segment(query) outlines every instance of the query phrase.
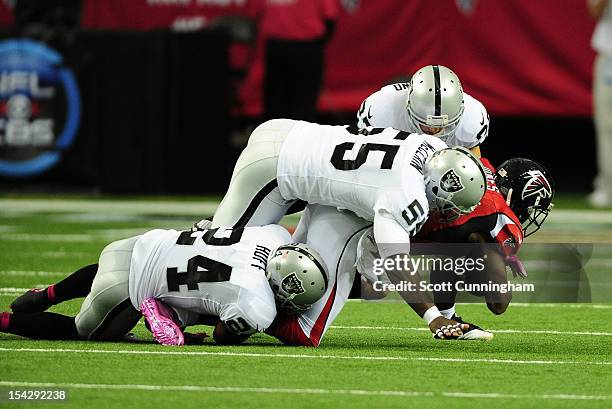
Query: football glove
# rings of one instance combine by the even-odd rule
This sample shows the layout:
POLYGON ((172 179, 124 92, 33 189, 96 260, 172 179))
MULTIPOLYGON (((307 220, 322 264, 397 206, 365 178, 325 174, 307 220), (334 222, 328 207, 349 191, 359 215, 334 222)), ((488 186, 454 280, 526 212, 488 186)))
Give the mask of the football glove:
POLYGON ((507 267, 509 267, 512 272, 513 276, 515 277, 527 278, 528 274, 524 265, 517 255, 510 255, 506 256, 505 260, 507 267))

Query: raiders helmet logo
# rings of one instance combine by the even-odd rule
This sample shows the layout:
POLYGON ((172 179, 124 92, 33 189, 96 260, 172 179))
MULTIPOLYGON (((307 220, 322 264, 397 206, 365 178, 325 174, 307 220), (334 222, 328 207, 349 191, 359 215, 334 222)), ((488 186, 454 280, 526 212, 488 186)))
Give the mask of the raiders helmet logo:
POLYGON ((299 279, 295 273, 291 273, 283 279, 281 284, 284 291, 290 294, 294 294, 298 295, 304 293, 305 291, 301 281, 299 279))
POLYGON ((528 180, 525 185, 522 192, 522 199, 524 200, 530 197, 534 196, 538 196, 542 198, 552 198, 552 189, 547 179, 540 170, 530 170, 523 176, 528 180))
POLYGON ((449 193, 454 193, 459 191, 463 189, 464 187, 461 182, 460 178, 453 169, 450 169, 442 176, 440 184, 441 189, 449 193))

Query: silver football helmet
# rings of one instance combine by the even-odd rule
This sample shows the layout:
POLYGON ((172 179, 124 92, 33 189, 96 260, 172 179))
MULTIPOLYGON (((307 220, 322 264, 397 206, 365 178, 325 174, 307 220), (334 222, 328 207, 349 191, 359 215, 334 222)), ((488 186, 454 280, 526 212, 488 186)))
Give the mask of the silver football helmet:
POLYGON ((446 67, 438 65, 429 65, 418 70, 411 78, 409 91, 406 103, 412 132, 432 134, 437 136, 444 140, 454 133, 463 114, 464 108, 463 90, 459 79, 453 71, 446 67))
POLYGON ((460 216, 472 212, 479 203, 486 191, 486 177, 484 168, 480 161, 467 149, 462 147, 455 147, 441 150, 434 153, 428 160, 423 167, 426 189, 426 194, 430 209, 440 215, 440 220, 448 222, 455 220, 460 216))
POLYGON ((327 289, 328 281, 327 270, 321 256, 314 250, 303 244, 296 243, 279 246, 270 256, 267 266, 267 277, 276 299, 277 308, 285 313, 296 314, 306 311, 317 301, 322 297, 327 289))

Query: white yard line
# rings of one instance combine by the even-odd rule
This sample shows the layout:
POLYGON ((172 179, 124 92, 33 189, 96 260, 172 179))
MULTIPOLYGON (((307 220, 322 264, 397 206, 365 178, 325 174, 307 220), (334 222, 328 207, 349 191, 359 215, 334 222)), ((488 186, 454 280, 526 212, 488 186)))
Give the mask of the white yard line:
MULTIPOLYGON (((566 335, 607 336, 612 336, 612 333, 606 332, 596 332, 574 331, 541 330, 504 329, 499 329, 485 328, 489 331, 496 333, 512 333, 535 334, 566 335)), ((361 330, 380 330, 403 331, 422 331, 426 332, 430 329, 423 327, 415 327, 371 326, 343 326, 333 325, 329 328, 338 329, 361 330)))
POLYGON ((0 208, 9 213, 66 212, 112 214, 131 214, 142 215, 146 214, 161 215, 201 215, 202 217, 213 214, 219 203, 212 201, 190 202, 152 200, 133 201, 123 200, 112 200, 108 199, 100 200, 95 199, 87 200, 68 199, 64 200, 26 199, 0 199, 0 208))
MULTIPOLYGON (((58 200, 52 199, 20 199, 6 198, 0 200, 0 207, 7 212, 21 213, 42 212, 66 212, 112 214, 132 214, 141 215, 145 214, 194 215, 208 215, 214 213, 219 202, 209 200, 195 201, 165 200, 123 200, 101 199, 62 199, 58 200)), ((577 209, 573 210, 556 209, 550 213, 548 221, 561 224, 574 223, 585 224, 593 224, 612 223, 612 211, 602 211, 577 209)))
POLYGON ((5 241, 23 241, 34 242, 38 241, 53 242, 91 242, 95 239, 104 240, 104 237, 99 237, 89 234, 40 234, 18 233, 7 233, 0 236, 0 240, 5 241))
MULTIPOLYGON (((600 304, 578 303, 533 303, 513 302, 509 305, 512 307, 529 308, 582 308, 605 309, 612 309, 612 304, 600 304)), ((382 304, 404 304, 404 301, 400 298, 395 299, 373 300, 351 299, 346 301, 350 303, 357 303, 361 302, 375 304, 379 303, 382 304)), ((462 306, 476 305, 479 303, 458 303, 455 305, 462 306)))
POLYGON ((274 388, 225 386, 187 385, 179 385, 175 386, 167 385, 135 384, 96 384, 80 383, 0 381, 0 386, 28 388, 53 388, 111 390, 166 391, 183 392, 254 393, 295 394, 320 395, 345 395, 403 397, 432 397, 500 399, 583 400, 595 401, 600 400, 612 400, 612 395, 584 395, 562 394, 510 394, 494 392, 439 392, 421 391, 387 390, 341 389, 313 388, 274 388))
POLYGON ((244 352, 214 351, 183 351, 179 350, 173 351, 167 350, 163 351, 137 350, 110 350, 88 349, 46 348, 0 348, 0 351, 7 352, 46 353, 58 353, 107 354, 144 355, 170 355, 174 356, 178 355, 189 356, 221 356, 244 357, 275 358, 288 358, 293 359, 297 358, 318 359, 356 360, 361 361, 416 361, 439 362, 480 363, 505 364, 534 365, 612 365, 612 361, 567 361, 545 360, 522 360, 478 358, 471 359, 465 358, 423 357, 381 356, 353 356, 331 355, 299 354, 248 353, 244 352))
MULTIPOLYGON (((495 333, 512 333, 535 334, 566 335, 589 336, 612 336, 611 332, 568 331, 548 330, 503 329, 498 329, 486 328, 495 333)), ((351 326, 333 325, 329 328, 336 329, 361 330, 376 330, 399 331, 421 331, 425 332, 429 330, 424 327, 407 327, 385 326, 351 326)), ((40 276, 64 276, 66 273, 52 272, 20 271, 0 271, 0 275, 17 275, 40 276)), ((0 287, 0 295, 9 296, 19 295, 31 289, 28 288, 0 287)), ((563 307, 572 306, 572 304, 555 304, 563 307)))
POLYGON ((12 294, 18 294, 22 293, 31 289, 32 288, 21 288, 7 287, 5 288, 0 288, 0 292, 12 294))
POLYGON ((0 270, 0 276, 25 276, 30 277, 34 276, 39 277, 51 276, 56 277, 64 277, 70 274, 67 272, 61 272, 41 271, 19 270, 0 270))

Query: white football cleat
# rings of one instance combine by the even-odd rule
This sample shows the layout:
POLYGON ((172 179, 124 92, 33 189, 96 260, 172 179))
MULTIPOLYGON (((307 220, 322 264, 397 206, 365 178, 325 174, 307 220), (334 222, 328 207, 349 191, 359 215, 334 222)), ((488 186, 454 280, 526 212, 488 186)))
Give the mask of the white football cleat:
POLYGON ((455 321, 460 323, 469 325, 469 329, 465 331, 462 335, 457 338, 459 340, 478 340, 491 341, 494 337, 493 333, 485 330, 476 325, 463 321, 462 318, 454 314, 451 319, 455 321))
POLYGON ((494 337, 493 333, 482 329, 476 326, 469 325, 471 327, 456 339, 461 340, 478 340, 491 341, 494 337))

